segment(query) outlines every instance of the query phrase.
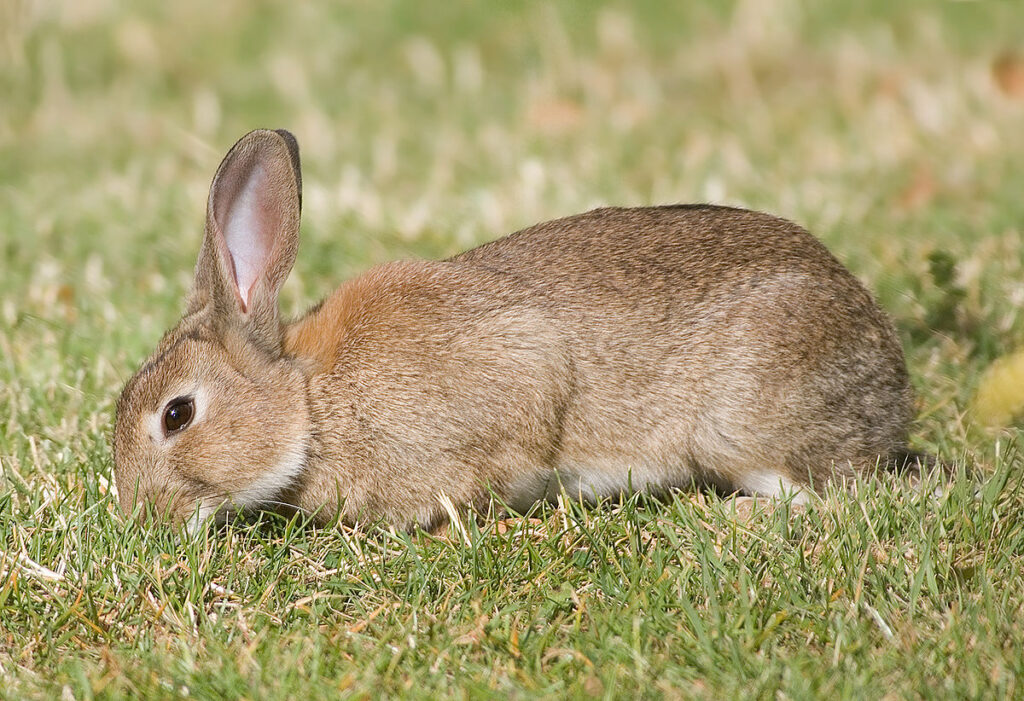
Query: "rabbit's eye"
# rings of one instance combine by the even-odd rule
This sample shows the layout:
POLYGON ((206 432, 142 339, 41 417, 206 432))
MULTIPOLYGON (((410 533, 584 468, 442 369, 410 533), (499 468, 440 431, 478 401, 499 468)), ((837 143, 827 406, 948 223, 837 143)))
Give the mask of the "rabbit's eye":
POLYGON ((165 411, 164 418, 164 427, 169 432, 175 432, 184 429, 189 424, 193 417, 194 413, 194 407, 192 398, 187 398, 183 397, 174 400, 170 403, 165 411))

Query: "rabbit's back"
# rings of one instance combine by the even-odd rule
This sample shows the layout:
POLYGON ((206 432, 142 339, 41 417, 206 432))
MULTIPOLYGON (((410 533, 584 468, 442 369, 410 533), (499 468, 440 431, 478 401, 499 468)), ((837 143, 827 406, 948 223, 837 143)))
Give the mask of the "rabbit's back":
POLYGON ((452 257, 456 261, 514 275, 534 289, 554 296, 567 307, 600 313, 603 303, 626 309, 646 309, 637 320, 657 321, 649 315, 650 308, 664 308, 668 316, 695 316, 745 286, 774 276, 801 273, 836 283, 837 291, 856 291, 856 304, 874 306, 866 292, 820 242, 794 223, 765 213, 712 205, 674 205, 638 208, 604 208, 532 226, 452 257))

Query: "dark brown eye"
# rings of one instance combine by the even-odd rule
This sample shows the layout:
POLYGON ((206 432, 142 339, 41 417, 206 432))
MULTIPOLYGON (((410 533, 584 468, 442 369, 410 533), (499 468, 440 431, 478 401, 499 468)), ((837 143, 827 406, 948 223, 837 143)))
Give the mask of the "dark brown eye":
POLYGON ((194 415, 194 410, 193 399, 189 397, 183 397, 174 400, 170 403, 165 411, 164 418, 164 426, 168 433, 179 431, 187 427, 194 415))

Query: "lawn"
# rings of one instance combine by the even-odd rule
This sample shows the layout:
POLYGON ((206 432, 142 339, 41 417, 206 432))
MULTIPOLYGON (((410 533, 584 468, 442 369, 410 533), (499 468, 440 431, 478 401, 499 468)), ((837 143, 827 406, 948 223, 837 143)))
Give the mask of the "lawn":
POLYGON ((985 429, 974 420, 971 400, 989 363, 1024 345, 1024 42, 1024 12, 1013 3, 759 2, 499 3, 8 0, 0 5, 0 694, 4 698, 311 698, 344 696, 829 698, 1024 697, 1024 448, 1013 425, 985 429), (892 478, 869 480, 804 507, 703 493, 586 507, 564 499, 518 519, 483 513, 435 534, 307 527, 275 517, 211 529, 193 542, 123 521, 112 493, 110 434, 118 390, 180 312, 201 236, 207 186, 221 156, 241 134, 257 126, 287 127, 298 136, 304 160, 304 240, 282 304, 295 314, 372 264, 403 257, 448 255, 529 224, 598 206, 710 201, 772 211, 810 227, 878 297, 901 331, 920 410, 911 443, 957 468, 958 476, 935 494, 892 478))

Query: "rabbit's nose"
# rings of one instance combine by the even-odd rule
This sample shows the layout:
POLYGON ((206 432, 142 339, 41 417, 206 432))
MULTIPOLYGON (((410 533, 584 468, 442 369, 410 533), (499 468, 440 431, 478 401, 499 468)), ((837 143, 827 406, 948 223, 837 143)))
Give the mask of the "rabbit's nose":
POLYGON ((117 497, 118 503, 123 514, 127 516, 132 516, 135 512, 138 506, 142 494, 141 477, 137 475, 134 479, 130 480, 119 470, 115 475, 115 481, 117 492, 117 497))

